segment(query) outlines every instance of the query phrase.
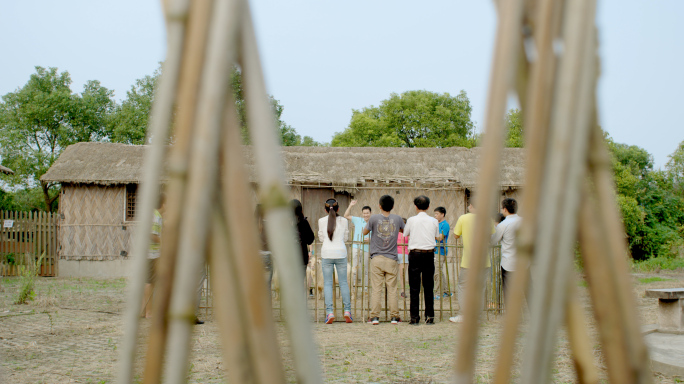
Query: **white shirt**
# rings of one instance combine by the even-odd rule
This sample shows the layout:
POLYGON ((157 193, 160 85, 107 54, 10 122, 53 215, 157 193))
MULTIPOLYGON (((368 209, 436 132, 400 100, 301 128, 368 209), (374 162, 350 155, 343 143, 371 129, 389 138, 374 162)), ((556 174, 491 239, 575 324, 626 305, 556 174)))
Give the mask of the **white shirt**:
POLYGON ((346 258, 347 256, 347 250, 344 242, 349 236, 349 227, 348 220, 341 216, 337 216, 335 228, 332 241, 329 238, 327 230, 329 215, 318 219, 318 235, 319 239, 322 243, 321 250, 321 258, 329 259, 346 258))
POLYGON ((439 229, 439 222, 433 217, 428 215, 424 212, 419 212, 418 214, 408 219, 403 232, 404 236, 409 236, 408 250, 435 250, 435 239, 440 236, 439 229))
POLYGON ((516 252, 515 239, 516 233, 521 224, 522 220, 517 214, 510 214, 502 222, 498 224, 494 233, 491 238, 492 245, 496 245, 500 240, 501 244, 501 267, 507 271, 514 271, 517 262, 516 259, 516 252))

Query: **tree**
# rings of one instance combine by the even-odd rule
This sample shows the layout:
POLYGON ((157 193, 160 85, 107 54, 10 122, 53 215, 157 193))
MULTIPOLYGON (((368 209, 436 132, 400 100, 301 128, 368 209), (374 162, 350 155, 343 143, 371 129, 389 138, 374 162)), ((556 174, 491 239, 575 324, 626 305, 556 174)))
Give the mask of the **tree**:
POLYGON ((640 147, 617 143, 610 138, 606 136, 606 143, 612 155, 617 195, 617 201, 621 211, 631 254, 634 259, 644 259, 657 256, 675 256, 684 242, 684 197, 676 195, 673 180, 665 171, 653 170, 653 158, 647 151, 640 147))
MULTIPOLYGON (((130 144, 144 144, 146 137, 150 111, 154 100, 155 89, 161 73, 161 67, 159 67, 152 76, 148 75, 140 79, 136 80, 136 84, 127 93, 127 98, 117 107, 109 126, 108 135, 109 141, 130 144)), ((300 137, 294 128, 282 121, 281 117, 284 107, 273 97, 269 95, 282 145, 288 146, 299 145, 321 145, 309 137, 300 137)), ((235 66, 231 74, 231 84, 241 127, 242 138, 245 143, 249 143, 241 73, 235 66)))
MULTIPOLYGON (((268 95, 271 104, 276 126, 279 133, 281 144, 284 146, 319 146, 322 145, 309 136, 301 137, 292 126, 285 123, 281 118, 284 108, 272 95, 268 95)), ((238 67, 233 67, 231 75, 231 86, 233 90, 233 96, 235 100, 239 120, 241 127, 241 134, 245 145, 250 143, 248 127, 248 121, 246 113, 241 71, 238 67)))
POLYGON ((140 79, 137 79, 136 82, 127 93, 127 97, 116 109, 108 125, 108 137, 110 141, 114 142, 139 145, 145 143, 150 111, 154 100, 154 93, 161 71, 161 66, 151 76, 147 75, 140 79))
POLYGON ((505 119, 505 123, 507 131, 507 135, 505 143, 505 147, 515 147, 520 148, 524 147, 523 127, 522 122, 521 111, 518 109, 512 109, 507 112, 505 119))
POLYGON ((446 93, 441 94, 422 90, 405 92, 400 95, 393 93, 377 107, 372 106, 360 110, 353 110, 349 126, 342 132, 334 134, 331 146, 368 146, 391 147, 446 147, 459 146, 472 147, 474 143, 474 125, 471 119, 472 106, 464 90, 454 97, 446 93))
MULTIPOLYGON (((81 94, 73 94, 70 88, 71 80, 68 72, 58 73, 57 68, 48 68, 36 67, 36 72, 22 88, 3 96, 0 105, 0 150, 3 165, 12 168, 16 174, 5 179, 12 185, 30 188, 36 185, 41 177, 49 168, 65 147, 76 142, 99 140, 106 134, 105 125, 114 106, 111 91, 104 87, 97 81, 87 81, 81 94)), ((51 183, 40 182, 46 211, 52 210, 58 195, 57 187, 51 183)))
POLYGON ((665 167, 677 191, 680 195, 684 197, 684 141, 679 143, 679 144, 676 150, 672 154, 668 156, 668 161, 665 167))

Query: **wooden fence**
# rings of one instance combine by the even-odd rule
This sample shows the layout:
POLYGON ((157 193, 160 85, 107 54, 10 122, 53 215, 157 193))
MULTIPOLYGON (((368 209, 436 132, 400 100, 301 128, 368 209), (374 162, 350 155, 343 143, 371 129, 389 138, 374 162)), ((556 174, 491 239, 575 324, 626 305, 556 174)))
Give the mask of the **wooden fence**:
MULTIPOLYGON (((435 320, 445 321, 459 313, 458 296, 458 285, 463 247, 459 245, 446 245, 447 255, 435 255, 435 276, 434 293, 435 297, 434 302, 435 320)), ((369 279, 363 277, 368 274, 368 265, 353 256, 353 244, 362 245, 357 242, 347 242, 348 267, 355 271, 356 278, 348 281, 351 293, 351 311, 355 321, 366 321, 370 314, 370 300, 372 289, 369 279)), ((504 309, 503 293, 500 268, 501 246, 490 247, 489 257, 492 268, 488 269, 483 307, 487 314, 500 314, 504 309)), ((314 254, 315 261, 311 262, 307 271, 306 294, 309 295, 308 308, 315 322, 324 321, 325 309, 323 294, 323 278, 319 258, 314 254), (312 268, 315 264, 317 271, 312 272, 312 268)), ((401 321, 409 321, 408 255, 403 273, 398 279, 398 297, 401 321), (405 291, 405 297, 401 296, 401 291, 405 291)), ((279 280, 275 269, 271 287, 272 304, 276 317, 282 320, 279 280)), ((200 307, 205 316, 212 307, 212 295, 207 267, 207 279, 204 284, 200 307)), ((336 277, 333 289, 333 304, 336 321, 344 321, 341 296, 336 277)), ((380 317, 381 321, 390 321, 389 308, 387 304, 387 292, 384 288, 381 297, 382 308, 380 317)), ((420 302, 421 318, 424 318, 424 306, 422 289, 421 287, 420 302)), ((314 242, 312 249, 320 249, 320 243, 314 242)), ((266 272, 266 281, 270 272, 266 272)))
POLYGON ((58 262, 57 251, 58 247, 57 238, 59 222, 59 214, 48 212, 28 212, 0 211, 0 276, 18 276, 23 266, 35 265, 43 254, 38 273, 41 276, 57 276, 58 262))

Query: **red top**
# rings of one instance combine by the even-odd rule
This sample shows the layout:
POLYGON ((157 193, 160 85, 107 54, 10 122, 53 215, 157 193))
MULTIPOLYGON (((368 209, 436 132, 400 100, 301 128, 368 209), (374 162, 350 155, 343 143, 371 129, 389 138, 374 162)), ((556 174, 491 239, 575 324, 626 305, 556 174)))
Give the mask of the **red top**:
POLYGON ((405 254, 409 254, 408 253, 407 245, 402 246, 401 244, 408 244, 408 240, 407 239, 403 234, 404 233, 399 232, 398 234, 397 243, 398 245, 397 250, 399 255, 405 254))

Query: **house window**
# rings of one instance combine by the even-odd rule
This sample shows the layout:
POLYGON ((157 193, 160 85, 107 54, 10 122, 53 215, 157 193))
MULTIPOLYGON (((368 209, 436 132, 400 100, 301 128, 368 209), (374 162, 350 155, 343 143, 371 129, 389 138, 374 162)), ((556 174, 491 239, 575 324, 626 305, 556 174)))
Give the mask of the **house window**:
POLYGON ((126 214, 126 221, 135 220, 136 203, 137 191, 138 184, 127 184, 126 187, 126 208, 125 206, 126 214))

